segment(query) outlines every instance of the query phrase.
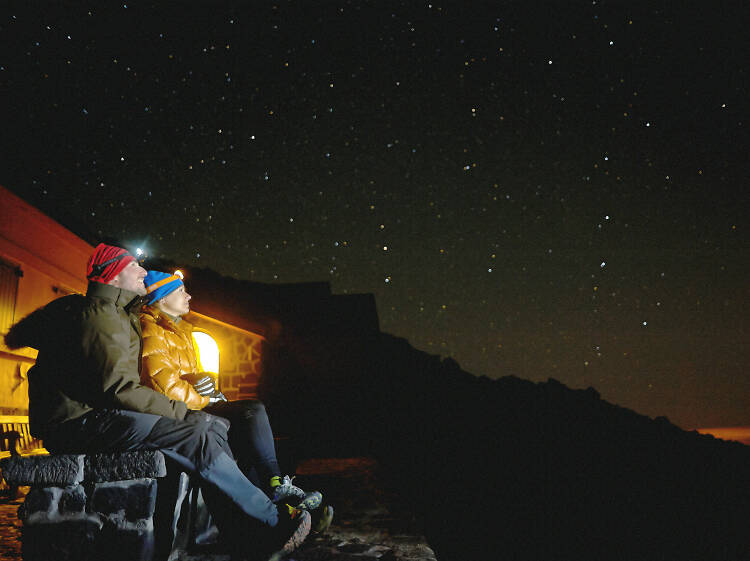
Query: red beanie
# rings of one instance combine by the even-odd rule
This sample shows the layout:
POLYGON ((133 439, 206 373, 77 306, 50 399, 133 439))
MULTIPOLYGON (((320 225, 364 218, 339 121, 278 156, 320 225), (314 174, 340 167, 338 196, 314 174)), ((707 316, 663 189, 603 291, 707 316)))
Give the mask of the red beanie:
POLYGON ((126 249, 100 243, 95 249, 87 264, 87 280, 107 284, 123 270, 130 262, 135 261, 135 259, 126 249))

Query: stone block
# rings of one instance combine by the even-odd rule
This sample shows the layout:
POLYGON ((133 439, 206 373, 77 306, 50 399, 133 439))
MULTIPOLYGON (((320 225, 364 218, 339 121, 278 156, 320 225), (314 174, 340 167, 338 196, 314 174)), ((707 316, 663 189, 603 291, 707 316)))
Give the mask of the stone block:
POLYGON ((22 550, 25 561, 102 561, 151 561, 155 552, 154 514, 158 487, 157 479, 166 476, 165 458, 160 451, 137 451, 106 454, 65 456, 61 455, 25 458, 11 462, 6 462, 10 479, 21 484, 34 483, 24 503, 19 509, 19 517, 23 521, 22 536, 22 550))
POLYGON ((91 454, 85 457, 83 478, 88 482, 97 482, 128 480, 147 478, 157 478, 166 476, 166 466, 163 454, 157 450, 140 450, 139 451, 91 454))
POLYGON ((13 456, 2 461, 2 475, 8 484, 20 486, 29 485, 38 485, 64 487, 80 483, 84 476, 84 455, 42 455, 25 457, 13 456))
POLYGON ((97 524, 89 520, 83 520, 31 525, 25 525, 22 529, 22 552, 24 561, 92 561, 99 558, 92 556, 93 544, 100 529, 97 524))
POLYGON ((36 513, 48 513, 55 499, 55 495, 52 488, 36 487, 32 487, 29 491, 23 504, 23 509, 19 509, 19 518, 25 519, 36 513))
POLYGON ((79 485, 78 486, 70 487, 63 489, 59 502, 59 509, 61 513, 66 514, 80 513, 84 511, 87 497, 83 487, 79 485))
POLYGON ((106 525, 96 539, 92 558, 110 561, 150 561, 154 555, 154 537, 153 526, 149 524, 125 529, 116 526, 106 525))
POLYGON ((107 515, 123 511, 126 519, 132 521, 151 517, 154 512, 157 488, 156 481, 152 479, 140 479, 140 480, 99 483, 94 485, 89 504, 89 510, 107 515))

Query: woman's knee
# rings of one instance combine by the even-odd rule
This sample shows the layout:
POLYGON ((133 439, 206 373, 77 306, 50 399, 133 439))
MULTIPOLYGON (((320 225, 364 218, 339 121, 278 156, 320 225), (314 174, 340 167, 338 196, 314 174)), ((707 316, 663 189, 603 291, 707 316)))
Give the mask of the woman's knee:
POLYGON ((261 401, 255 400, 246 400, 242 402, 243 406, 242 415, 246 418, 254 418, 263 417, 267 418, 267 414, 266 409, 264 405, 261 401))

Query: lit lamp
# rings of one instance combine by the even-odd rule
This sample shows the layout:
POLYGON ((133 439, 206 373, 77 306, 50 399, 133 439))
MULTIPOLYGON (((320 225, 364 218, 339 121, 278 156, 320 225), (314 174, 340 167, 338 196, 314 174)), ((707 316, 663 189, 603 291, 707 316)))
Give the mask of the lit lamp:
POLYGON ((218 345, 214 339, 208 333, 197 331, 193 331, 192 335, 195 343, 199 361, 202 366, 204 371, 214 373, 218 375, 219 371, 219 357, 220 355, 218 345))

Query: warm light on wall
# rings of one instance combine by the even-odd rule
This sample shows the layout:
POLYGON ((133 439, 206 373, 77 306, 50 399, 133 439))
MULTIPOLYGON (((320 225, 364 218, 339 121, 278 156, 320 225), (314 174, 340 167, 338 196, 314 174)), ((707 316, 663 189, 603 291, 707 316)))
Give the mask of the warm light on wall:
POLYGON ((205 372, 219 373, 219 349, 215 340, 208 333, 197 331, 193 331, 192 336, 197 348, 197 354, 200 362, 205 372))

